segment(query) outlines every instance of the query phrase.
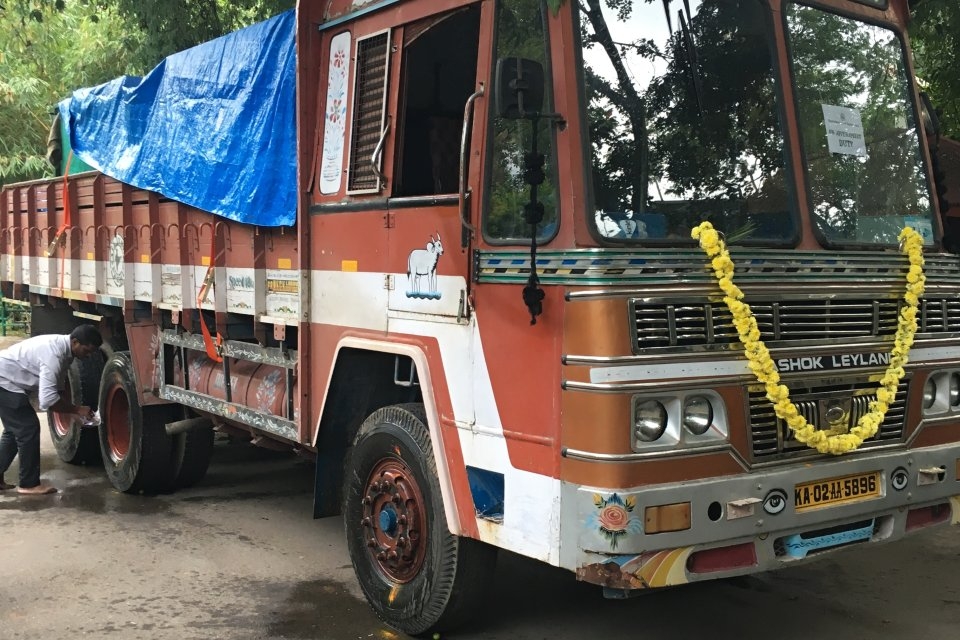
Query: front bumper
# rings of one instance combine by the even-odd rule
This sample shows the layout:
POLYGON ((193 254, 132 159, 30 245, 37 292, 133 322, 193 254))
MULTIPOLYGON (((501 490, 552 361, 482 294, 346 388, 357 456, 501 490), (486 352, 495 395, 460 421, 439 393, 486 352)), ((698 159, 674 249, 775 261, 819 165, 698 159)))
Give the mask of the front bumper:
MULTIPOLYGON (((570 497, 576 503, 578 528, 576 571, 580 580, 619 590, 651 588, 770 570, 812 558, 831 550, 860 543, 890 542, 931 526, 960 523, 960 444, 922 449, 867 453, 755 471, 738 476, 617 491, 570 485, 564 487, 566 505, 570 497), (878 471, 880 483, 878 496, 798 511, 794 502, 794 488, 800 484, 878 471), (682 529, 651 534, 650 507, 689 503, 689 522, 678 525, 682 529), (766 509, 765 501, 776 491, 787 497, 783 510, 766 509)), ((686 463, 696 465, 696 457, 686 463)))

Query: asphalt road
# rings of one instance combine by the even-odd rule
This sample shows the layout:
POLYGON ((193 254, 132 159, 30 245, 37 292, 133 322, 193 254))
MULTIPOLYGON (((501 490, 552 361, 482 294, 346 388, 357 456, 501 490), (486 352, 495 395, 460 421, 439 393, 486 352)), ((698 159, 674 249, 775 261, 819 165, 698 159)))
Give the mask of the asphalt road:
MULTIPOLYGON (((155 497, 130 496, 113 491, 101 469, 64 465, 57 459, 45 430, 43 438, 43 478, 62 490, 54 496, 29 497, 0 492, 0 639, 139 638, 154 640, 287 638, 344 640, 403 638, 382 625, 364 602, 351 570, 339 518, 311 519, 312 463, 289 455, 219 440, 209 476, 193 489, 155 497)), ((494 588, 487 603, 478 603, 478 621, 465 631, 448 637, 475 640, 740 638, 745 639, 908 639, 957 637, 960 624, 960 530, 943 527, 892 545, 847 550, 814 563, 755 577, 698 584, 652 593, 626 601, 604 601, 599 589, 575 581, 571 573, 501 552, 494 588)), ((5 477, 16 480, 15 467, 5 477)))

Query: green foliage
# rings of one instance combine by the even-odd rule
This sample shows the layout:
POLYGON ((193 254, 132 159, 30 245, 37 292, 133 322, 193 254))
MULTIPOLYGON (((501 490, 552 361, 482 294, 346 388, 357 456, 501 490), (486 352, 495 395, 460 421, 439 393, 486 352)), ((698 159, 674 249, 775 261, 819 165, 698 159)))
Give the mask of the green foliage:
POLYGON ((152 67, 166 56, 276 15, 295 6, 295 0, 163 0, 99 0, 101 4, 114 7, 134 25, 144 35, 144 44, 137 52, 138 62, 147 67, 152 67))
MULTIPOLYGON (((555 169, 553 165, 552 134, 548 121, 540 120, 534 134, 533 125, 529 120, 508 120, 500 117, 494 119, 493 130, 491 191, 488 211, 484 221, 484 229, 487 234, 498 239, 528 238, 531 229, 524 219, 524 207, 530 200, 530 187, 524 178, 525 157, 531 146, 535 134, 539 152, 544 154, 546 179, 538 188, 538 201, 544 204, 544 218, 539 227, 541 237, 549 234, 544 231, 556 221, 556 190, 554 184, 555 169)), ((536 60, 546 68, 547 53, 541 6, 539 0, 515 0, 502 9, 498 17, 498 38, 496 58, 518 57, 536 60)), ((552 86, 548 75, 546 79, 544 111, 552 112, 552 86)))
POLYGON ((36 178, 52 173, 52 168, 45 159, 46 143, 55 105, 74 89, 99 84, 121 75, 139 75, 153 67, 165 56, 275 15, 296 5, 294 0, 75 0, 8 0, 0 3, 0 184, 36 178))
POLYGON ((863 242, 893 242, 905 216, 929 217, 930 204, 910 98, 908 79, 899 41, 895 33, 882 27, 849 20, 828 12, 793 4, 787 12, 788 31, 793 52, 800 126, 816 222, 829 238, 863 242), (865 154, 836 153, 828 147, 823 104, 849 108, 861 116, 865 154))
POLYGON ((130 52, 138 47, 139 41, 136 32, 130 33, 116 12, 81 2, 68 2, 60 12, 53 2, 41 5, 18 3, 6 4, 0 14, 0 182, 6 183, 40 177, 53 171, 45 159, 46 141, 56 103, 75 88, 101 83, 132 68, 130 52), (29 11, 17 12, 21 5, 29 7, 29 11))
POLYGON ((941 111, 941 123, 944 135, 960 139, 960 3, 955 0, 926 0, 917 4, 910 29, 917 75, 930 95, 934 105, 941 111))

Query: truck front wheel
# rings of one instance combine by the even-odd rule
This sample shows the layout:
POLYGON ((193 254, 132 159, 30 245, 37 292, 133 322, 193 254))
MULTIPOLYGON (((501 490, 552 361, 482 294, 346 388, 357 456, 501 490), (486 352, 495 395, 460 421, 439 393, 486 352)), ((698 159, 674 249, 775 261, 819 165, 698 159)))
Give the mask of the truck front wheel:
POLYGON ((424 407, 418 404, 388 406, 373 413, 361 426, 346 465, 343 512, 351 559, 362 590, 377 614, 391 626, 412 635, 454 629, 483 608, 479 606, 495 566, 496 550, 477 541, 453 535, 448 530, 424 407))
POLYGON ((170 409, 164 405, 144 407, 140 405, 133 365, 128 352, 117 352, 106 363, 101 381, 99 404, 101 415, 99 439, 105 469, 112 484, 117 490, 130 493, 156 493, 170 490, 173 483, 171 471, 171 439, 166 433, 161 416, 170 409))

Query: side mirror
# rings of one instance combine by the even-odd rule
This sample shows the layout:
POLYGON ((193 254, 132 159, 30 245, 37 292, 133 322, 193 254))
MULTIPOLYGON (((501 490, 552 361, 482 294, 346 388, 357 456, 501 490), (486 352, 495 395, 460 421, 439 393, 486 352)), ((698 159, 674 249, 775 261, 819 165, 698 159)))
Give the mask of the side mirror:
POLYGON ((544 92, 544 73, 542 65, 536 61, 527 58, 499 58, 496 68, 496 100, 498 116, 509 119, 521 119, 542 112, 544 92))

